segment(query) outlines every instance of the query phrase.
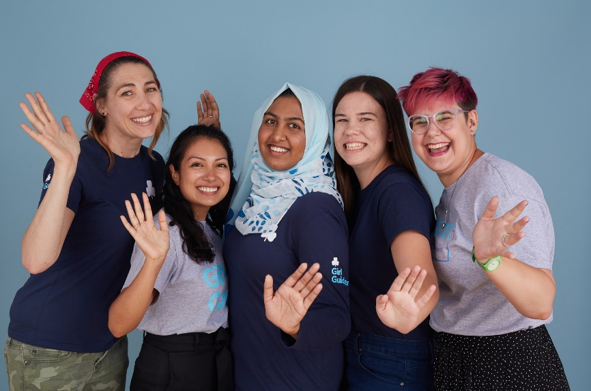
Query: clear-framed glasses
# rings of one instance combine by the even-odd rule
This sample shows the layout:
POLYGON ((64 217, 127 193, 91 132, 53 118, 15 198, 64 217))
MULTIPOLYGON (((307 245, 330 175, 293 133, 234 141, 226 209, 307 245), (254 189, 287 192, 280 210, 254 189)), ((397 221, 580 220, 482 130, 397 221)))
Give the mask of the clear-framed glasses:
POLYGON ((435 125, 442 131, 449 130, 455 125, 458 113, 465 113, 469 110, 453 109, 445 109, 430 116, 419 114, 412 115, 406 119, 407 126, 412 133, 416 135, 421 135, 427 132, 430 123, 429 119, 432 118, 435 125))

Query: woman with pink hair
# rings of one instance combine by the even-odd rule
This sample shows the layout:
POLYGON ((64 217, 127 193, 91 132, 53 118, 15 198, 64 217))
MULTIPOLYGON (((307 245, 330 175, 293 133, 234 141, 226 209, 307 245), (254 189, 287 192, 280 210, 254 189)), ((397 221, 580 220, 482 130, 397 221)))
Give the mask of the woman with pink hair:
POLYGON ((552 268, 554 253, 554 230, 549 210, 540 187, 532 177, 514 164, 478 149, 474 138, 478 127, 477 97, 468 79, 451 70, 433 68, 415 75, 408 86, 400 88, 398 95, 408 116, 407 125, 411 132, 413 148, 419 158, 436 173, 445 188, 436 209, 435 248, 434 261, 440 284, 439 301, 431 313, 430 324, 434 330, 435 360, 435 385, 438 390, 568 390, 569 386, 559 357, 545 326, 552 321, 552 310, 556 289, 552 268), (518 218, 525 209, 529 217, 518 218))

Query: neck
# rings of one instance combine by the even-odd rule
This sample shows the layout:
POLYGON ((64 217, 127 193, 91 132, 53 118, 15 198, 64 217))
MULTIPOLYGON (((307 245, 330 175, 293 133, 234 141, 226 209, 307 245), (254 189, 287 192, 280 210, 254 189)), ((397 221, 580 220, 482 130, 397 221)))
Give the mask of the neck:
POLYGON ((123 158, 132 158, 139 154, 143 139, 139 138, 131 138, 123 137, 119 135, 114 132, 110 132, 106 128, 101 138, 106 143, 109 148, 114 154, 123 158))
POLYGON ((359 166, 357 167, 353 167, 353 169, 359 182, 361 190, 367 187, 381 172, 394 163, 388 158, 385 159, 370 167, 363 167, 359 166))
POLYGON ((470 166, 484 154, 484 152, 476 148, 475 148, 469 159, 457 170, 453 174, 445 175, 439 175, 439 178, 444 187, 448 187, 454 183, 467 171, 470 166))

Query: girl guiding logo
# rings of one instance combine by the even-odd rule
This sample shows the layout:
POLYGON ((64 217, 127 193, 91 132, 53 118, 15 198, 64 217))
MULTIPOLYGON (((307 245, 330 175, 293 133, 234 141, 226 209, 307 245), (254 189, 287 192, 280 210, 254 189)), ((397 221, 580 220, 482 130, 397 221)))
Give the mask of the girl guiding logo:
POLYGON ((340 264, 337 257, 334 257, 331 263, 333 267, 332 266, 331 273, 332 274, 331 281, 333 283, 338 283, 347 286, 349 285, 349 281, 344 277, 342 268, 339 267, 340 264))

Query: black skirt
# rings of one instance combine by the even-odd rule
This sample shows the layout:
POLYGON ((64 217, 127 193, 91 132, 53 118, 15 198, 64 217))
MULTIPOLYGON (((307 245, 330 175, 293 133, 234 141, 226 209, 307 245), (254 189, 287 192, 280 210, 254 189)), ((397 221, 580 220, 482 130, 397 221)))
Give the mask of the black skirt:
POLYGON ((212 334, 194 333, 166 336, 160 336, 146 333, 144 339, 139 356, 136 361, 131 383, 130 390, 153 391, 179 391, 183 390, 192 391, 231 391, 233 386, 233 375, 231 354, 229 349, 230 337, 228 330, 221 328, 212 334))
POLYGON ((464 336, 438 332, 434 333, 435 359, 435 390, 537 390, 570 390, 561 361, 545 326, 495 336, 464 336))

